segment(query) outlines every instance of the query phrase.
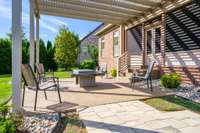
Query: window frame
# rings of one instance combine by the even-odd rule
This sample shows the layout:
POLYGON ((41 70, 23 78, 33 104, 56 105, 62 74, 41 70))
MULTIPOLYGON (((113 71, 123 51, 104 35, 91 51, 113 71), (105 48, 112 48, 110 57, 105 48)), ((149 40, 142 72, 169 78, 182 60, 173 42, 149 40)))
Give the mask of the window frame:
POLYGON ((105 49, 105 37, 104 36, 100 38, 100 48, 101 52, 100 50, 101 58, 104 58, 105 57, 103 53, 105 49), (103 43, 103 47, 102 49, 102 45, 103 43))
POLYGON ((119 30, 115 30, 113 33, 113 57, 115 57, 115 58, 120 56, 120 31, 119 30), (116 46, 115 44, 115 38, 118 38, 118 44, 116 46), (117 56, 115 52, 115 47, 117 46, 119 50, 117 52, 117 56), (118 33, 118 34, 116 37, 115 34, 118 33))

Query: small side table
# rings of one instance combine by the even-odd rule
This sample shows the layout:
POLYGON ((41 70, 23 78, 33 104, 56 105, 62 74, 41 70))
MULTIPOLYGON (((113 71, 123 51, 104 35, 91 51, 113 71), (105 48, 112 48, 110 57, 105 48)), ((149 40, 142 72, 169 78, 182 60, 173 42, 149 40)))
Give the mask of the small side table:
POLYGON ((75 103, 67 102, 63 102, 61 103, 55 104, 48 106, 47 105, 47 109, 51 110, 57 113, 58 113, 60 121, 62 118, 61 114, 64 113, 75 111, 76 111, 76 110, 79 105, 75 103))

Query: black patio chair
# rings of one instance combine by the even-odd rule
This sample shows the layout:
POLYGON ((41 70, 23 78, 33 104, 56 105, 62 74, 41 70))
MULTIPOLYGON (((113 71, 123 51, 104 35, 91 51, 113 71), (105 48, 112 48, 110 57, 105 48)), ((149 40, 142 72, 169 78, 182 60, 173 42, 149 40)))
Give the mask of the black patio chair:
POLYGON ((29 66, 31 65, 26 64, 22 64, 22 76, 24 83, 23 89, 23 93, 22 106, 24 106, 25 89, 26 88, 30 89, 35 90, 35 98, 34 111, 36 110, 37 102, 38 91, 44 91, 45 97, 46 101, 47 100, 47 96, 46 91, 47 89, 51 89, 53 88, 57 89, 59 100, 60 103, 62 103, 60 93, 59 83, 59 79, 57 78, 58 79, 54 82, 47 82, 41 83, 37 80, 35 75, 31 67, 29 66))
POLYGON ((45 66, 41 63, 38 63, 35 65, 36 69, 37 77, 40 83, 45 82, 49 80, 52 80, 54 82, 59 78, 54 76, 54 72, 53 71, 51 72, 46 73, 44 67, 45 66), (46 75, 48 74, 52 75, 50 76, 46 75))
POLYGON ((134 75, 131 77, 131 87, 133 87, 135 82, 138 81, 146 80, 148 89, 149 87, 149 81, 150 83, 151 93, 153 90, 152 83, 152 79, 151 74, 154 66, 156 62, 155 61, 154 59, 152 62, 151 61, 148 67, 145 75, 144 76, 140 76, 134 75))

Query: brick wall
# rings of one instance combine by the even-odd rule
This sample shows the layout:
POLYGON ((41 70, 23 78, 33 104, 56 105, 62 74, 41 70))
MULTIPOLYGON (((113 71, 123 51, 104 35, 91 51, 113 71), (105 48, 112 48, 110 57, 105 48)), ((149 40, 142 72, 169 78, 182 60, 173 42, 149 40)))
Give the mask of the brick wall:
POLYGON ((118 28, 114 28, 116 29, 113 29, 105 34, 102 35, 98 38, 100 38, 99 40, 99 65, 103 64, 107 64, 107 71, 110 72, 113 68, 117 69, 117 57, 114 57, 113 54, 113 32, 117 31, 117 29, 120 33, 120 29, 118 28), (101 54, 101 48, 100 50, 101 46, 100 48, 101 40, 100 42, 101 37, 104 37, 105 43, 105 48, 103 54, 102 52, 103 56, 103 58, 100 54, 101 54))

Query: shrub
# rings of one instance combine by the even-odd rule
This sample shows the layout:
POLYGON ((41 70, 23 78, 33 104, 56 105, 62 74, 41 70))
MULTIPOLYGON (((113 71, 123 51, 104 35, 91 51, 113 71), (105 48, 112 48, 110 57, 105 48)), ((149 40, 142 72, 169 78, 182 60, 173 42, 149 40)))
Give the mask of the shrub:
POLYGON ((20 127, 22 125, 23 121, 23 116, 19 114, 9 113, 8 113, 10 108, 11 107, 5 104, 0 104, 0 133, 15 133, 17 131, 17 127, 20 127))
POLYGON ((4 120, 2 118, 0 121, 0 133, 15 133, 16 131, 16 126, 13 120, 9 118, 8 118, 4 120))
POLYGON ((9 110, 9 106, 5 104, 0 104, 0 118, 2 116, 4 120, 9 110))
POLYGON ((94 61, 90 60, 85 60, 81 63, 80 68, 81 69, 95 69, 96 65, 94 61))
POLYGON ((116 77, 117 75, 117 70, 116 69, 112 69, 111 71, 111 75, 112 77, 116 77))
POLYGON ((162 76, 161 79, 161 85, 165 87, 166 88, 178 88, 179 87, 181 82, 181 78, 180 75, 176 74, 166 74, 162 76))
POLYGON ((1 104, 0 107, 0 133, 15 133, 16 129, 16 125, 14 121, 13 122, 12 117, 8 116, 8 114, 9 106, 5 104, 1 104))

